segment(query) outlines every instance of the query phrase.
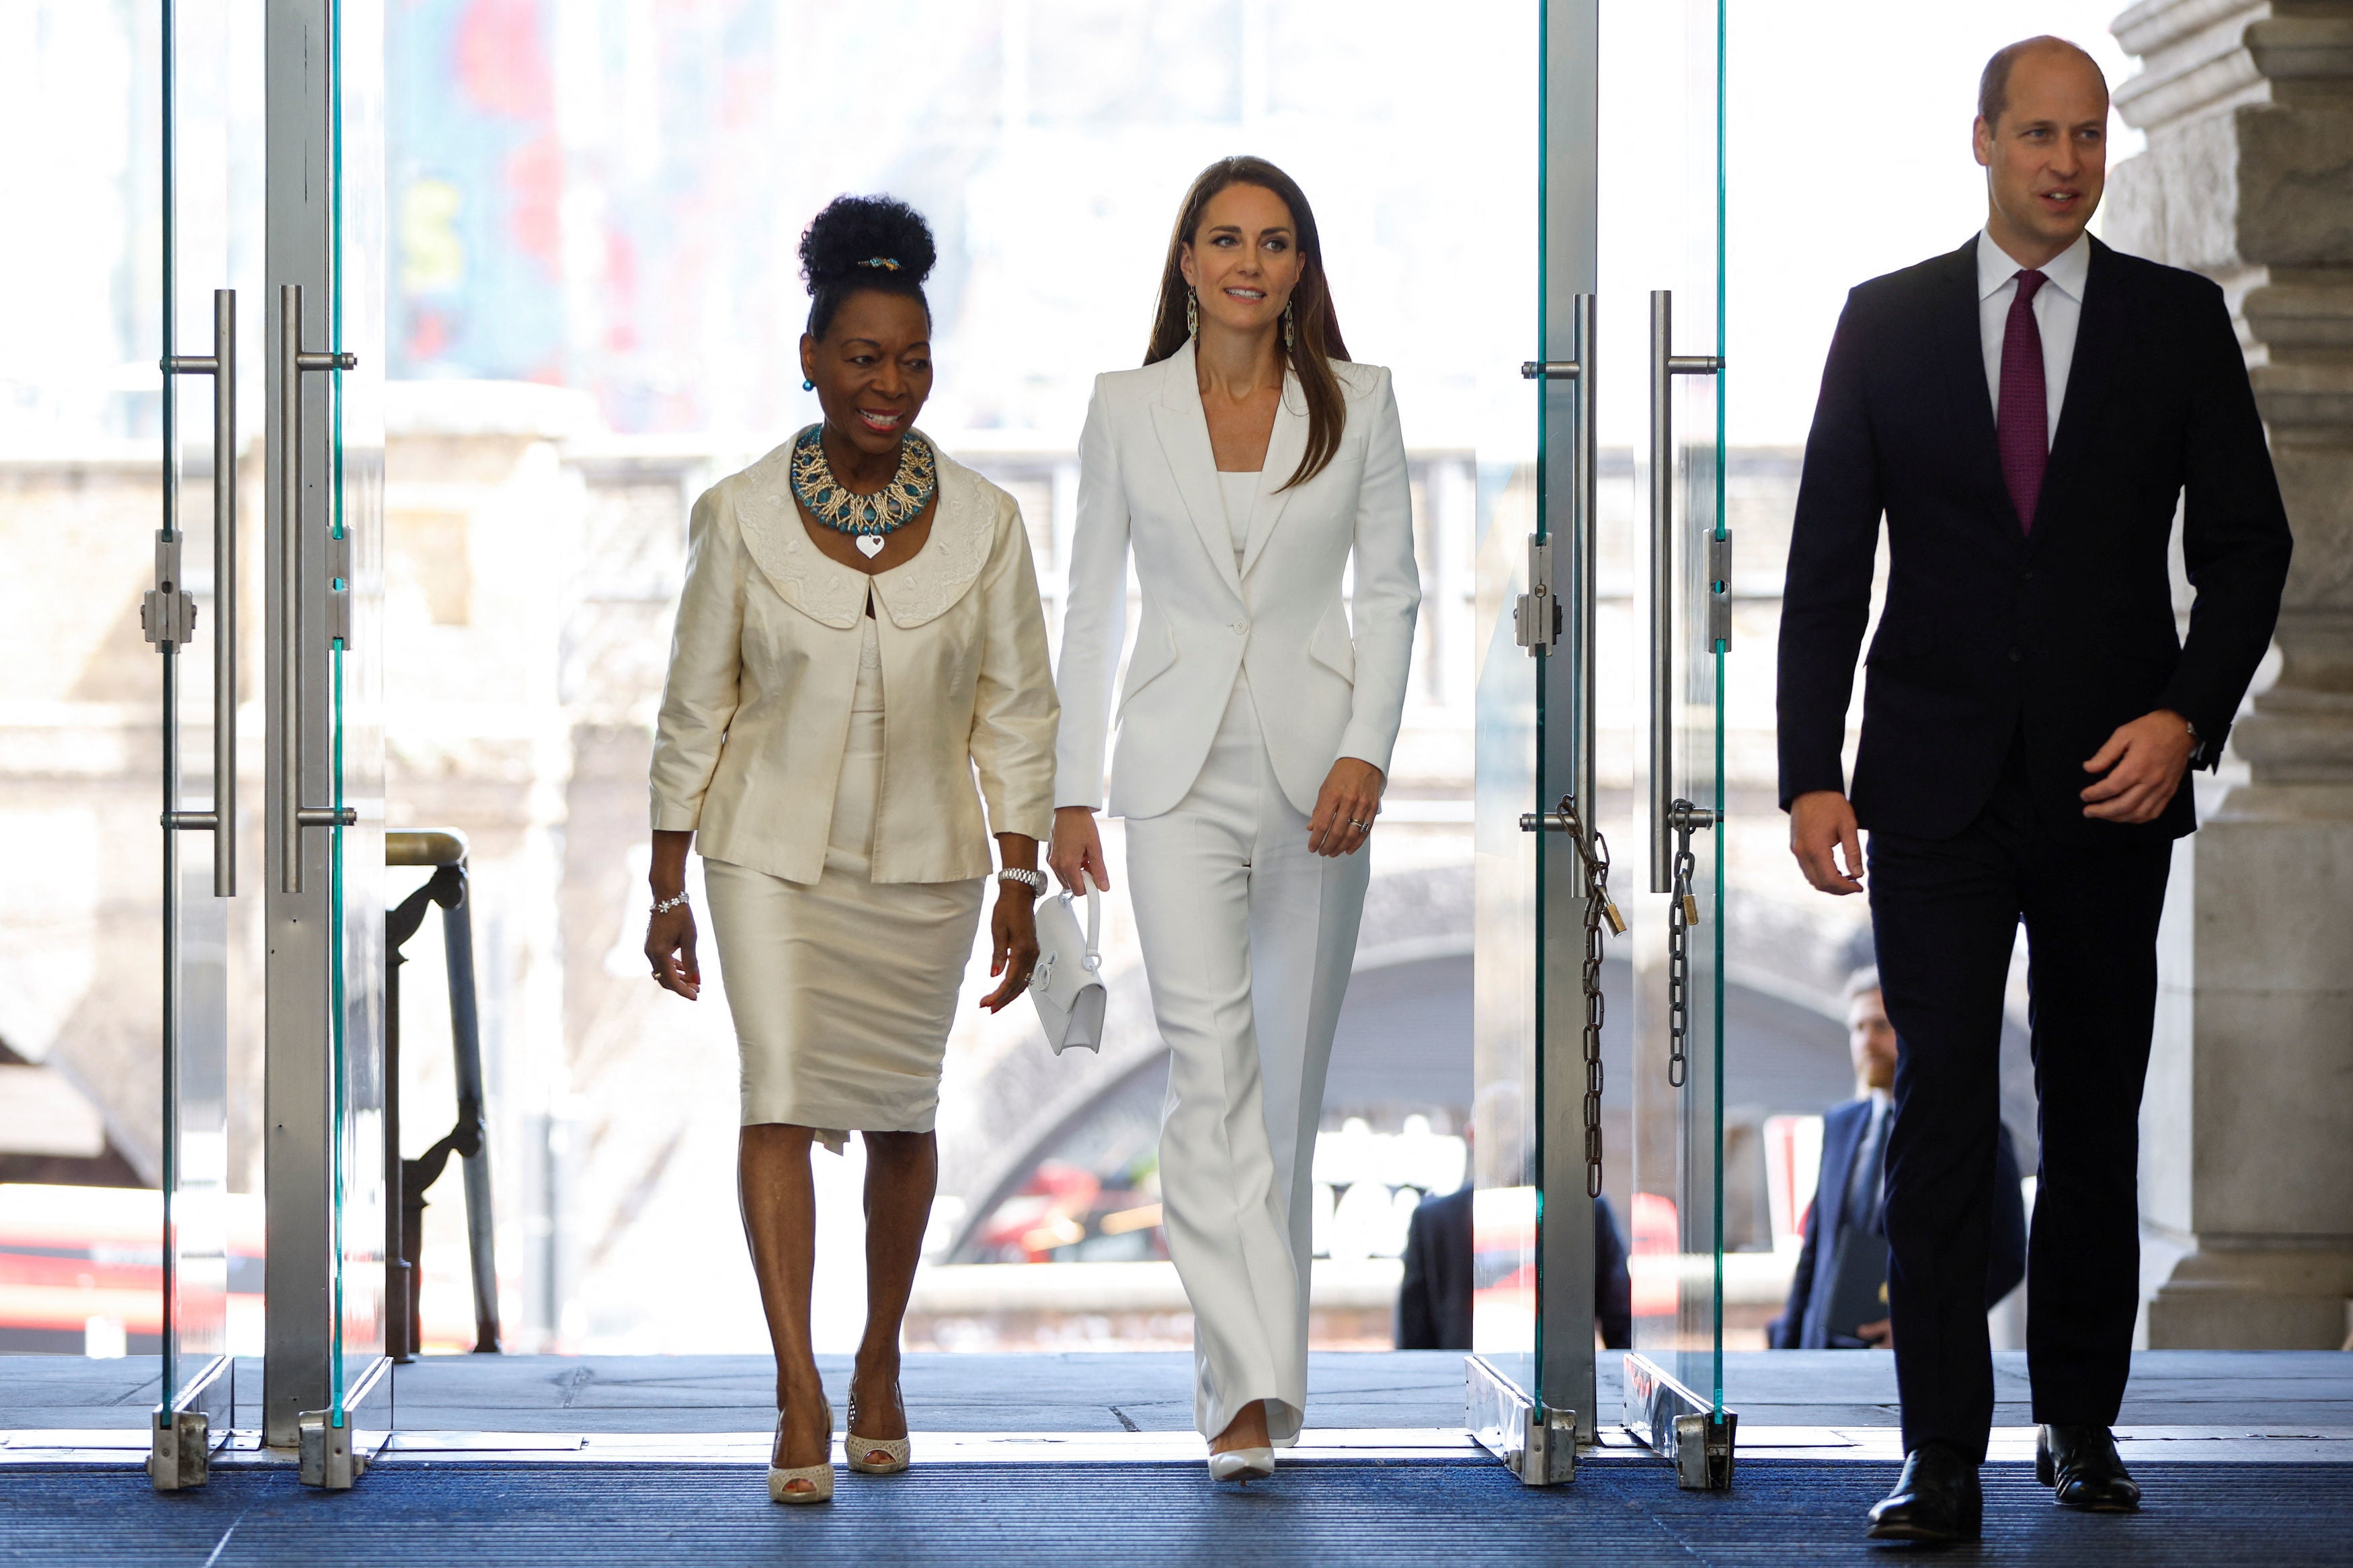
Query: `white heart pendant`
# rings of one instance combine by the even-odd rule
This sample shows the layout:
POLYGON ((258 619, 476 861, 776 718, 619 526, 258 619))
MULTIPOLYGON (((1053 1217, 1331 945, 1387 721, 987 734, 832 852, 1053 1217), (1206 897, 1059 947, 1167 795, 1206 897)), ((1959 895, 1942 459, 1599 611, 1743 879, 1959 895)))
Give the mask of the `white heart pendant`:
POLYGON ((886 536, 861 534, 855 536, 856 546, 869 559, 879 554, 885 546, 886 536))

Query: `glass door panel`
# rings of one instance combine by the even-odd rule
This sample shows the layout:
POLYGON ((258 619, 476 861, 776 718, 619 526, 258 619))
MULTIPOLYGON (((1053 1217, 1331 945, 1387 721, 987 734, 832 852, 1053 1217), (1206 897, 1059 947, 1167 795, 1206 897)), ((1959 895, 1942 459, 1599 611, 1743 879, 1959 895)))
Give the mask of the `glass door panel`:
POLYGON ((1620 699, 1631 784, 1626 822, 1633 935, 1632 1172, 1623 1219, 1629 1230, 1635 1355, 1629 1356, 1628 1419, 1640 1435, 1676 1457, 1685 1485, 1722 1485, 1729 1474, 1729 1436, 1722 1417, 1722 752, 1721 686, 1729 639, 1715 584, 1729 569, 1723 506, 1722 0, 1687 0, 1686 5, 1609 13, 1604 25, 1604 171, 1601 234, 1609 324, 1646 342, 1646 375, 1614 382, 1602 408, 1604 458, 1621 444, 1628 460, 1608 466, 1628 481, 1610 510, 1622 523, 1618 584, 1641 648, 1620 699), (1712 1418, 1705 1447, 1679 1453, 1672 1416, 1695 1413, 1712 1418), (1636 112, 1665 101, 1676 113, 1636 112))
POLYGON ((1527 185, 1544 199, 1523 209, 1503 208, 1498 263, 1521 309, 1481 313, 1501 328, 1481 361, 1488 402, 1480 443, 1476 1044, 1474 1088, 1474 1307, 1470 1421, 1482 1440, 1534 1485, 1568 1479, 1577 1441, 1594 1434, 1595 1384, 1593 1239, 1587 1104, 1584 858, 1593 805, 1592 432, 1594 357, 1592 221, 1594 19, 1592 0, 1554 0, 1531 17, 1533 47, 1509 54, 1538 68, 1496 103, 1525 105, 1500 144, 1538 150, 1527 185))
MULTIPOLYGON (((1529 588, 1530 542, 1538 531, 1542 409, 1518 368, 1537 344, 1544 308, 1540 213, 1531 205, 1499 208, 1496 293, 1512 306, 1474 314, 1482 416, 1476 458, 1476 745, 1474 1079, 1471 1155, 1474 1179, 1472 1348, 1521 1396, 1533 1398, 1537 1384, 1539 1110, 1538 1059, 1545 978, 1537 950, 1538 837, 1522 831, 1521 818, 1538 807, 1539 668, 1516 635, 1515 608, 1529 588)), ((1526 61, 1525 79, 1496 92, 1500 147, 1522 149, 1528 164, 1523 182, 1498 177, 1499 189, 1535 187, 1543 122, 1538 23, 1531 14, 1525 47, 1497 51, 1496 60, 1526 61)))
POLYGON ((381 599, 384 332, 382 19, 379 6, 361 0, 334 0, 329 10, 332 37, 330 257, 326 342, 352 362, 328 371, 328 546, 323 584, 329 683, 328 767, 336 821, 330 832, 332 1215, 332 1414, 343 1426, 385 1373, 385 1247, 384 854, 381 599))
POLYGON ((154 13, 157 322, 162 503, 154 584, 142 603, 142 630, 160 655, 163 741, 160 1190, 162 1215, 159 1399, 153 1412, 149 1475, 162 1490, 203 1484, 210 1449, 227 1436, 232 1414, 227 1259, 229 911, 238 892, 237 752, 239 385, 238 222, 258 223, 247 174, 256 163, 252 127, 232 109, 231 66, 240 47, 251 47, 249 8, 228 0, 166 0, 154 13))

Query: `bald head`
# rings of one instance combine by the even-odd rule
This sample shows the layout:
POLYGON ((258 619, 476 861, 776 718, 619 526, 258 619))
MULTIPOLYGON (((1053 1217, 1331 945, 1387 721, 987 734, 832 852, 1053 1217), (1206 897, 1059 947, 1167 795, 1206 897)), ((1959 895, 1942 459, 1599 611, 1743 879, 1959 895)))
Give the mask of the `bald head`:
POLYGON ((2077 45, 2054 36, 2044 35, 2024 39, 2003 47, 1989 58, 1981 74, 1978 105, 1978 116, 1990 127, 1996 127, 2010 105, 2011 77, 2020 62, 2031 57, 2089 74, 2105 106, 2107 97, 2107 83, 2095 60, 2077 45))

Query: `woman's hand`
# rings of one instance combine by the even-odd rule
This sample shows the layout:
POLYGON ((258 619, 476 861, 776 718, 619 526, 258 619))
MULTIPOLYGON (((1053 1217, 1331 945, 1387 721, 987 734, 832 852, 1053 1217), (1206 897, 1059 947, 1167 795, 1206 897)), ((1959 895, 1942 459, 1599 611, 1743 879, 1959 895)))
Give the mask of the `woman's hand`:
POLYGON ((1086 807, 1064 806, 1055 811, 1048 863, 1065 889, 1074 893, 1085 890, 1082 876, 1092 876, 1096 889, 1108 892, 1111 885, 1094 812, 1086 807))
POLYGON ((655 979, 663 988, 692 1001, 699 996, 700 979, 696 955, 697 931, 691 906, 683 905, 650 917, 645 949, 655 979))
POLYGON ((980 1005, 993 1013, 999 1012, 1026 991, 1040 952, 1033 917, 1036 894, 1024 884, 1000 880, 991 920, 992 940, 991 976, 1003 975, 1003 982, 980 1005))
MULTIPOLYGON (((699 996, 700 978, 696 956, 697 928, 691 907, 681 901, 675 908, 650 915, 645 950, 655 980, 666 989, 692 1001, 699 996)), ((693 835, 688 831, 657 830, 653 835, 649 883, 657 905, 683 895, 686 859, 693 835)))
POLYGON ((1381 770, 1359 759, 1343 756, 1335 763, 1320 790, 1316 806, 1310 819, 1308 847, 1312 852, 1330 858, 1354 853, 1366 843, 1378 811, 1386 779, 1381 770))

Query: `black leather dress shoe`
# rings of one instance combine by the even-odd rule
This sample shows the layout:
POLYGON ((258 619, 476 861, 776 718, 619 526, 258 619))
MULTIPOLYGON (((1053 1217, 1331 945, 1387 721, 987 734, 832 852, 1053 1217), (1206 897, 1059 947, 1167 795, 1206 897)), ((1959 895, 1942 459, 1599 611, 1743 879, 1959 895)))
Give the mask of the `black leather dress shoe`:
POLYGON ((1866 1539, 1937 1544, 1978 1540, 1981 1534, 1982 1498, 1977 1467, 1947 1445, 1930 1441, 1908 1455, 1894 1490, 1872 1508, 1866 1539))
POLYGON ((2137 1510, 2141 1491, 2120 1459, 2110 1429, 2102 1426, 2043 1425, 2038 1433, 2037 1479, 2054 1488, 2057 1505, 2086 1511, 2119 1512, 2137 1510))

